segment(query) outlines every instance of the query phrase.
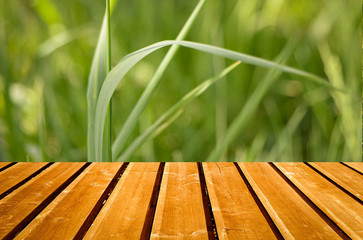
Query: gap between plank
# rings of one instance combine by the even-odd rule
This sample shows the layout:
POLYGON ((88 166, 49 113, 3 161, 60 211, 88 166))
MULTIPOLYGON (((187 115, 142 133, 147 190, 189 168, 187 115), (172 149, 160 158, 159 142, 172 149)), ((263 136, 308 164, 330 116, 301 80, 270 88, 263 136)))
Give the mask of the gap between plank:
POLYGON ((269 225, 271 229, 275 235, 277 239, 281 240, 285 239, 284 238, 279 230, 275 224, 265 208, 255 192, 245 176, 243 172, 236 162, 234 162, 234 164, 243 180, 247 187, 249 191, 259 208, 269 225))
POLYGON ((83 166, 69 178, 52 193, 41 203, 25 218, 10 232, 3 238, 4 240, 8 239, 12 239, 16 237, 16 235, 20 233, 36 216, 54 200, 58 195, 86 169, 90 164, 91 163, 87 163, 83 166))
POLYGON ((10 163, 1 168, 0 167, 0 172, 5 170, 10 167, 16 164, 16 162, 11 162, 13 163, 10 163))
MULTIPOLYGON (((6 191, 0 195, 0 200, 2 199, 21 186, 36 176, 49 167, 54 163, 52 162, 51 162, 47 164, 23 180, 6 191)), ((36 164, 35 162, 34 164, 36 164)))
POLYGON ((343 162, 340 162, 341 164, 356 172, 360 174, 361 175, 363 175, 363 173, 356 169, 348 165, 343 162))
POLYGON ((335 231, 342 239, 351 239, 336 223, 332 220, 316 205, 289 179, 285 176, 283 172, 274 165, 273 163, 269 162, 269 164, 294 190, 314 211, 335 231))
POLYGON ((306 162, 304 164, 306 165, 323 177, 328 181, 338 188, 358 202, 363 205, 363 201, 361 200, 353 194, 348 191, 337 183, 331 179, 323 173, 317 169, 313 166, 306 162))
POLYGON ((208 235, 209 240, 217 240, 219 239, 215 221, 211 204, 205 179, 204 172, 202 165, 199 161, 197 164, 198 166, 198 170, 202 195, 204 211, 207 225, 208 235))
POLYGON ((159 166, 157 175, 155 181, 153 190, 152 194, 148 208, 143 227, 142 232, 140 238, 141 239, 143 240, 150 239, 152 227, 155 215, 156 208, 160 190, 162 180, 165 166, 165 162, 161 162, 159 166))
POLYGON ((82 225, 73 239, 82 239, 91 226, 94 221, 111 194, 115 187, 118 182, 122 176, 126 169, 129 164, 128 162, 124 163, 123 163, 119 170, 116 173, 111 181, 108 185, 99 199, 95 205, 82 225))

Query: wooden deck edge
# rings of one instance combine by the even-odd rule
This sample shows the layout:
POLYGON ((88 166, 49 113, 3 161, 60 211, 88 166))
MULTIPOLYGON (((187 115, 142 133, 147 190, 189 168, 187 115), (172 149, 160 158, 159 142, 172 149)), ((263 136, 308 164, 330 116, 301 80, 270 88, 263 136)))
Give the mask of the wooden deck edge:
POLYGON ((0 168, 0 172, 1 172, 12 166, 16 164, 18 162, 9 162, 8 164, 0 168))
POLYGON ((102 194, 97 202, 92 209, 75 236, 74 239, 82 239, 85 235, 104 205, 107 201, 108 197, 110 196, 112 192, 122 175, 126 169, 129 163, 124 163, 116 173, 102 194))
POLYGON ((219 239, 215 221, 209 196, 205 178, 202 164, 200 162, 198 163, 197 164, 198 168, 198 172, 200 181, 200 185, 202 194, 204 211, 205 215, 205 218, 207 226, 208 236, 209 240, 217 240, 219 239))
POLYGON ((291 181, 285 175, 276 165, 270 162, 268 164, 283 178, 298 195, 316 212, 342 239, 348 240, 351 239, 335 222, 331 219, 315 204, 291 181))
POLYGON ((0 195, 0 200, 2 199, 15 190, 26 183, 26 182, 30 181, 30 180, 38 175, 53 164, 53 162, 50 162, 44 166, 33 173, 26 178, 21 181, 4 192, 0 195))
POLYGON ((284 238, 280 231, 270 216, 262 203, 255 192, 248 180, 244 174, 242 170, 239 166, 238 163, 235 162, 234 164, 247 187, 249 191, 256 203, 266 220, 277 239, 281 240, 285 239, 284 238))
POLYGON ((340 162, 341 164, 354 171, 362 175, 363 175, 363 173, 360 171, 350 166, 343 162, 340 162))
MULTIPOLYGON (((278 163, 268 162, 265 167, 277 180, 287 188, 291 187, 290 193, 297 197, 297 195, 302 199, 301 203, 315 215, 314 212, 322 219, 321 222, 332 234, 338 234, 341 239, 351 239, 352 233, 343 226, 341 226, 339 221, 330 214, 329 210, 320 204, 303 185, 290 178, 291 169, 287 170, 278 163)), ((359 164, 357 169, 343 162, 335 163, 338 169, 343 170, 347 174, 345 178, 335 178, 334 174, 338 172, 330 168, 320 168, 320 165, 307 162, 298 164, 310 174, 316 178, 312 180, 325 182, 325 188, 320 188, 321 191, 327 188, 335 188, 335 193, 340 196, 345 194, 346 204, 363 205, 363 201, 359 197, 354 195, 355 191, 361 194, 361 188, 350 188, 349 181, 349 174, 354 175, 356 180, 361 178, 357 174, 363 175, 359 164), (341 179, 347 180, 342 182, 341 179)), ((116 192, 115 187, 119 183, 122 176, 127 176, 124 172, 128 169, 132 168, 128 161, 117 166, 113 171, 114 175, 110 175, 108 182, 89 208, 82 221, 76 226, 82 226, 74 230, 74 239, 83 239, 113 192, 116 192)), ((22 215, 22 220, 2 239, 13 239, 25 229, 29 228, 28 225, 73 182, 79 177, 81 173, 94 164, 88 162, 78 167, 61 182, 43 197, 36 207, 22 215)), ((234 179, 243 180, 239 183, 246 186, 245 192, 249 194, 262 214, 261 219, 265 218, 266 222, 266 229, 271 230, 277 239, 283 239, 285 234, 264 201, 259 198, 258 188, 254 184, 254 180, 250 178, 249 172, 244 167, 243 162, 233 162, 230 169, 234 168, 238 171, 234 173, 234 179)), ((208 176, 206 171, 209 169, 201 162, 196 162, 197 169, 201 194, 196 186, 194 188, 203 202, 199 204, 199 219, 205 218, 206 226, 202 227, 208 231, 203 233, 207 235, 209 240, 223 238, 223 236, 218 236, 218 231, 223 228, 216 223, 209 193, 207 184, 208 176), (203 210, 200 208, 203 203, 203 210)), ((143 215, 144 222, 138 226, 142 227, 140 239, 150 239, 152 235, 154 220, 159 214, 155 211, 160 200, 160 190, 165 172, 164 171, 166 163, 160 161, 159 165, 155 165, 153 169, 155 180, 149 180, 151 197, 144 201, 146 215, 143 215), (153 182, 153 188, 150 187, 153 182)), ((44 165, 33 173, 29 171, 30 175, 13 186, 0 195, 0 199, 7 200, 6 196, 10 194, 16 194, 19 188, 26 187, 28 182, 50 167, 55 162, 49 162, 44 165)), ((6 165, 2 165, 0 172, 10 168, 15 165, 18 166, 16 162, 10 162, 6 165)), ((357 180, 353 183, 357 185, 357 180)), ((109 200, 109 205, 113 202, 109 200)), ((318 196, 319 190, 315 196, 318 196)))
POLYGON ((3 238, 4 240, 8 239, 12 239, 24 229, 34 218, 52 202, 60 193, 78 177, 90 164, 91 163, 85 163, 85 164, 62 184, 51 194, 45 199, 25 218, 11 231, 3 238))
POLYGON ((320 171, 316 168, 307 162, 303 163, 312 169, 321 176, 331 183, 336 187, 338 188, 358 202, 363 205, 363 201, 361 200, 353 194, 347 190, 339 184, 320 171))
POLYGON ((159 195, 162 180, 165 167, 165 162, 161 162, 159 166, 157 175, 155 179, 154 186, 153 190, 148 209, 146 215, 140 239, 150 239, 153 223, 155 217, 155 213, 159 195))

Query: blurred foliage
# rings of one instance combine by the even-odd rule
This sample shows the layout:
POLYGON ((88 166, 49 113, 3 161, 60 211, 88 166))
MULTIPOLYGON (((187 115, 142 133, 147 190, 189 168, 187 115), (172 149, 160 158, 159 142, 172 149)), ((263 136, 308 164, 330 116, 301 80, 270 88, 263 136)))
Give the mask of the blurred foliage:
MULTIPOLYGON (((286 64, 325 77, 334 85, 343 88, 345 92, 330 92, 311 83, 305 83, 288 74, 282 74, 278 82, 271 88, 247 127, 230 147, 225 160, 268 161, 361 161, 361 74, 359 63, 361 59, 360 43, 361 39, 361 2, 357 0, 232 0, 226 1, 208 0, 186 40, 211 44, 272 60, 277 56, 292 37, 300 37, 299 43, 286 64)), ((87 109, 86 98, 87 80, 93 54, 105 7, 103 1, 69 0, 20 0, 10 1, 0 0, 0 161, 86 161, 87 109)), ((220 83, 189 105, 177 121, 151 142, 143 146, 135 155, 135 161, 204 161, 228 125, 235 117, 267 71, 258 67, 243 64, 220 83)), ((196 4, 196 0, 183 1, 171 0, 139 0, 127 1, 119 0, 112 15, 112 64, 114 65, 126 54, 156 42, 168 39, 174 39, 196 4)), ((138 129, 133 132, 134 137, 144 130, 174 103, 199 83, 220 70, 230 62, 188 49, 180 49, 164 76, 160 85, 140 120, 138 129)), ((113 130, 116 135, 166 52, 161 50, 146 58, 129 73, 113 99, 113 130)))

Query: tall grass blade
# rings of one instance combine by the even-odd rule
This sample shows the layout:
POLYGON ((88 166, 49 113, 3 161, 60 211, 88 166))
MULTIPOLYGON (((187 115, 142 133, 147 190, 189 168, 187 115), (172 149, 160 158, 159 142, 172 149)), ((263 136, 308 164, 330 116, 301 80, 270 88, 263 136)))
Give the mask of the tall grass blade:
POLYGON ((241 53, 217 47, 204 44, 186 41, 174 41, 170 40, 153 44, 130 54, 124 57, 111 71, 107 76, 102 86, 97 103, 95 125, 95 134, 96 160, 102 160, 102 147, 101 143, 104 131, 105 120, 108 106, 111 98, 117 86, 122 80, 125 75, 132 67, 149 54, 163 47, 175 44, 194 49, 207 53, 227 58, 232 60, 241 61, 245 63, 286 72, 294 74, 305 78, 305 79, 327 87, 327 88, 334 89, 327 81, 322 78, 307 72, 267 60, 241 53))
POLYGON ((265 145, 268 139, 269 132, 265 129, 261 129, 254 137, 248 149, 244 158, 238 159, 237 160, 237 161, 250 162, 263 162, 265 159, 262 153, 265 145))
MULTIPOLYGON (((246 126, 248 122, 253 116, 262 100, 268 90, 275 82, 281 74, 281 69, 271 68, 271 69, 264 78, 251 95, 248 99, 245 105, 237 116, 233 121, 227 130, 226 134, 222 140, 220 141, 206 160, 211 162, 218 161, 222 158, 226 151, 228 147, 231 143, 237 136, 246 126)), ((277 58, 277 62, 285 63, 287 59, 291 54, 293 50, 295 45, 295 41, 291 41, 282 51, 277 58)))
POLYGON ((294 133, 305 116, 307 111, 307 107, 303 104, 296 108, 296 109, 290 118, 285 127, 279 135, 277 141, 275 145, 270 152, 269 156, 267 158, 269 162, 281 161, 294 161, 294 159, 288 158, 283 158, 282 156, 284 151, 290 143, 291 145, 293 136, 294 133))
POLYGON ((117 160, 121 162, 129 161, 129 159, 136 150, 145 142, 149 139, 157 135, 174 121, 181 113, 183 107, 206 91, 209 87, 225 76, 240 64, 240 62, 236 62, 223 70, 223 71, 211 78, 206 80, 199 85, 187 94, 167 111, 151 126, 141 135, 131 143, 129 147, 125 151, 117 160))
MULTIPOLYGON (((140 153, 141 157, 140 161, 147 162, 155 162, 155 148, 154 141, 151 139, 145 143, 140 149, 140 153)), ((146 108, 143 115, 144 116, 139 119, 139 132, 142 133, 146 131, 153 123, 154 115, 153 109, 151 108, 146 108)))
MULTIPOLYGON (((176 53, 179 47, 178 45, 173 45, 169 50, 156 71, 143 93, 130 114, 127 119, 116 139, 112 147, 112 154, 114 159, 119 155, 123 148, 125 144, 127 139, 136 125, 138 119, 145 108, 160 81, 161 78, 172 59, 176 53)), ((196 18, 203 6, 206 0, 200 0, 175 40, 183 40, 189 31, 196 18)))
POLYGON ((45 162, 47 161, 46 146, 46 120, 45 107, 44 88, 42 83, 39 83, 40 86, 39 87, 41 94, 41 95, 39 98, 39 120, 38 118, 39 124, 39 145, 41 149, 41 154, 42 156, 41 161, 45 162))
MULTIPOLYGON (((104 134, 104 138, 103 143, 104 147, 103 160, 112 161, 112 153, 111 149, 112 137, 112 100, 111 98, 108 111, 107 122, 105 126, 106 134, 104 134)), ((110 14, 111 16, 110 7, 110 0, 106 0, 106 5, 107 25, 107 72, 111 72, 111 19, 110 14)))
MULTIPOLYGON (((106 10, 103 20, 97 44, 93 58, 90 72, 88 82, 87 96, 88 116, 88 125, 87 148, 87 160, 91 162, 96 161, 95 142, 95 115, 97 102, 100 90, 103 82, 107 75, 108 71, 108 64, 107 66, 108 58, 108 15, 106 10)), ((110 12, 112 13, 116 1, 111 1, 110 6, 110 12)))
MULTIPOLYGON (((226 132, 228 125, 228 106, 227 102, 228 98, 228 93, 227 82, 223 79, 214 85, 215 103, 215 134, 216 144, 222 139, 226 132)), ((224 31, 223 26, 220 20, 222 18, 220 9, 224 7, 224 3, 221 1, 215 1, 211 8, 209 19, 210 23, 210 34, 211 44, 224 47, 224 31)), ((215 75, 220 71, 225 68, 226 64, 224 59, 214 56, 213 59, 213 71, 215 75)), ((222 162, 226 161, 226 156, 222 156, 221 160, 222 162)))
MULTIPOLYGON (((358 102, 354 99, 355 93, 345 94, 341 92, 333 92, 332 96, 337 107, 337 108, 341 114, 341 127, 344 137, 346 144, 345 153, 345 161, 361 161, 360 150, 360 143, 356 141, 357 138, 360 139, 359 135, 360 133, 360 111, 359 113, 360 106, 358 102)), ((335 87, 348 90, 348 89, 344 80, 342 66, 340 62, 338 57, 334 55, 326 43, 319 46, 319 50, 324 64, 325 71, 331 84, 335 87)))

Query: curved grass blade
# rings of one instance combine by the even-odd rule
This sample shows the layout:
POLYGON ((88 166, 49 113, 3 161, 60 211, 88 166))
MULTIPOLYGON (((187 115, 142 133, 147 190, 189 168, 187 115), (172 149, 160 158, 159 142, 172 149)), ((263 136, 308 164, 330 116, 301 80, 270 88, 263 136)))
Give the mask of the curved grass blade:
POLYGON ((222 71, 213 77, 206 80, 199 85, 187 94, 167 111, 153 124, 141 135, 131 143, 129 147, 125 151, 117 160, 119 162, 123 162, 128 161, 134 152, 145 142, 149 139, 157 135, 174 121, 181 113, 180 111, 184 108, 183 107, 206 91, 209 87, 225 76, 240 64, 239 60, 222 71))
MULTIPOLYGON (((138 119, 145 108, 160 81, 161 78, 172 59, 180 46, 174 44, 168 51, 155 73, 133 109, 115 140, 115 141, 112 147, 112 155, 114 160, 119 155, 125 145, 127 139, 136 125, 138 119)), ((206 0, 200 0, 175 40, 183 40, 189 31, 192 25, 203 6, 206 0)))
POLYGON ((117 86, 122 80, 126 73, 137 63, 142 59, 151 53, 163 47, 175 44, 194 49, 207 53, 227 58, 232 60, 241 61, 245 63, 272 69, 274 69, 304 77, 305 79, 327 87, 331 89, 334 89, 327 81, 322 78, 310 73, 304 71, 263 59, 249 55, 221 48, 209 45, 186 41, 174 41, 170 40, 156 43, 125 56, 107 76, 102 86, 97 103, 95 125, 95 134, 96 160, 102 160, 102 146, 101 144, 104 131, 104 127, 107 110, 110 100, 117 86))
MULTIPOLYGON (((107 9, 106 11, 103 20, 97 44, 93 58, 90 72, 88 80, 87 98, 88 114, 88 125, 87 148, 87 160, 93 163, 96 159, 95 148, 95 115, 97 102, 99 94, 103 81, 106 77, 108 72, 108 64, 107 66, 108 58, 108 34, 107 9)), ((116 0, 110 2, 110 10, 111 14, 114 8, 116 0)))

